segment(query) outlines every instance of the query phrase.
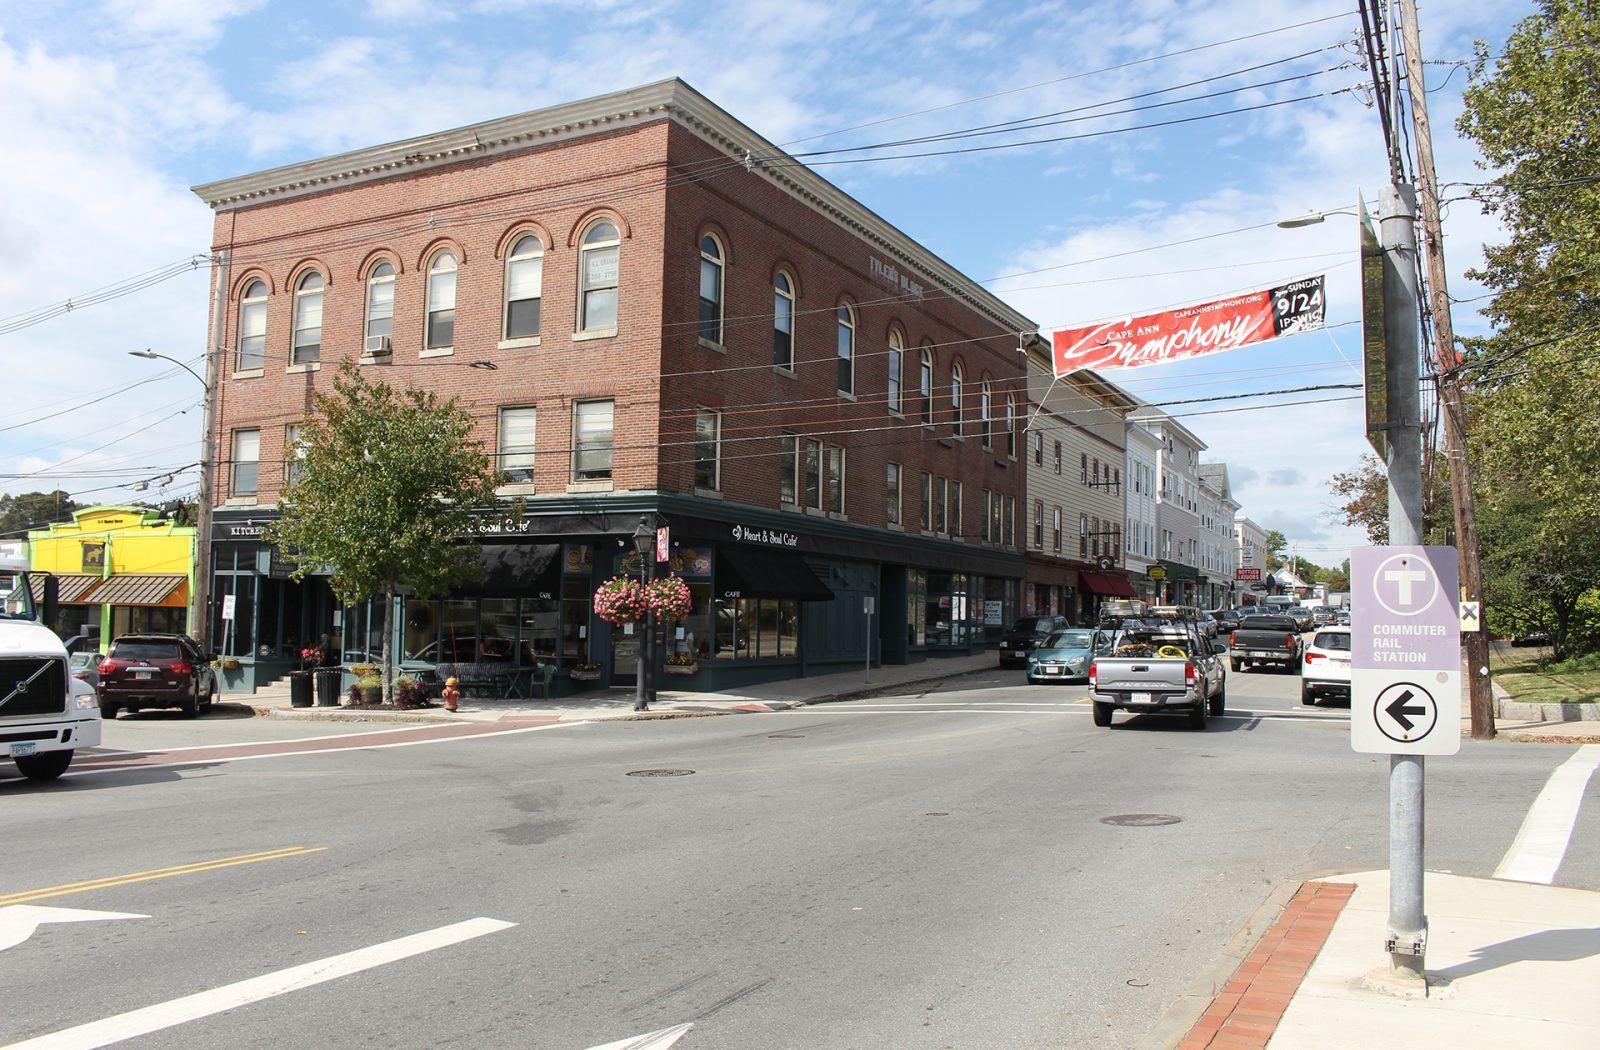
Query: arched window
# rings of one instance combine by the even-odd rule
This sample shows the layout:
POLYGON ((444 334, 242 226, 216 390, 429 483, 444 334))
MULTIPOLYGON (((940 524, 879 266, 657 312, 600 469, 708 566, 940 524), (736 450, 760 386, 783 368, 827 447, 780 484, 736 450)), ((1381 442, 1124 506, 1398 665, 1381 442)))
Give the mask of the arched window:
POLYGON ((847 302, 838 307, 837 339, 838 391, 845 393, 854 394, 854 371, 855 321, 852 308, 847 302))
POLYGON ((429 267, 427 285, 427 317, 425 347, 430 348, 445 348, 453 346, 453 331, 455 315, 457 264, 456 256, 449 251, 441 251, 433 259, 429 267))
POLYGON ((925 348, 920 351, 919 372, 919 395, 922 420, 925 425, 932 425, 933 360, 931 351, 925 348))
POLYGON ((886 391, 887 408, 891 411, 900 414, 902 407, 903 341, 897 329, 891 329, 888 338, 888 356, 887 365, 888 375, 886 391))
POLYGON ((542 264, 545 247, 539 236, 529 233, 516 241, 507 257, 505 281, 505 308, 503 338, 508 340, 537 337, 540 333, 542 290, 542 264))
POLYGON ((962 416, 964 375, 962 367, 959 362, 952 363, 950 393, 952 416, 952 433, 957 436, 961 436, 963 432, 963 420, 962 416))
POLYGON ((377 264, 370 273, 367 284, 367 314, 364 351, 368 353, 387 353, 392 332, 396 271, 391 263, 384 261, 377 264))
POLYGON ((304 274, 297 284, 295 296, 293 345, 291 356, 291 364, 319 362, 321 341, 324 280, 319 272, 312 270, 304 274))
POLYGON ((990 382, 986 380, 982 382, 980 398, 980 424, 983 447, 987 449, 992 448, 993 440, 992 398, 990 382))
POLYGON ((699 339, 721 346, 723 339, 724 252, 716 237, 708 234, 700 241, 699 324, 699 339))
POLYGON ((794 338, 793 333, 796 295, 793 282, 787 273, 779 271, 774 279, 774 365, 792 371, 794 366, 794 338))
POLYGON ((252 280, 246 287, 241 298, 239 313, 239 337, 237 353, 237 370, 244 371, 264 368, 267 320, 268 290, 266 283, 260 280, 252 280))
POLYGON ((1008 393, 1005 402, 1005 422, 1007 441, 1007 453, 1009 457, 1015 459, 1017 454, 1017 438, 1014 395, 1008 393))
POLYGON ((616 225, 608 220, 599 220, 590 225, 584 234, 580 247, 580 296, 578 326, 581 331, 615 331, 618 314, 620 234, 616 225))

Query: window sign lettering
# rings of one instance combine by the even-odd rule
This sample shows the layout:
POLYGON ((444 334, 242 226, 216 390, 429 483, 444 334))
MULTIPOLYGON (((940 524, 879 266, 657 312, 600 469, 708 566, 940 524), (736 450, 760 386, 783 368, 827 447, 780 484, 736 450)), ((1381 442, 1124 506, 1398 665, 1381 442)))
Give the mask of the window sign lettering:
POLYGON ((799 536, 794 533, 764 528, 745 527, 736 525, 731 528, 734 541, 784 547, 799 547, 799 536))

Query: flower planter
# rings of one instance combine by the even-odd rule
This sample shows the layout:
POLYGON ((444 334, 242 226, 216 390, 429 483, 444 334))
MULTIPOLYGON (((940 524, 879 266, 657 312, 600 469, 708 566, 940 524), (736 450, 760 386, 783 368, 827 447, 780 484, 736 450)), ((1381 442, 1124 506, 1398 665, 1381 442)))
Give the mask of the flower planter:
POLYGON ((572 670, 568 672, 571 679, 577 681, 598 681, 601 673, 597 670, 572 670))
POLYGON ((695 674, 698 669, 698 664, 681 665, 669 664, 664 665, 663 669, 666 674, 681 676, 687 676, 695 674))
POLYGON ((293 671, 289 675, 291 706, 297 708, 304 708, 313 706, 313 677, 310 671, 293 671))

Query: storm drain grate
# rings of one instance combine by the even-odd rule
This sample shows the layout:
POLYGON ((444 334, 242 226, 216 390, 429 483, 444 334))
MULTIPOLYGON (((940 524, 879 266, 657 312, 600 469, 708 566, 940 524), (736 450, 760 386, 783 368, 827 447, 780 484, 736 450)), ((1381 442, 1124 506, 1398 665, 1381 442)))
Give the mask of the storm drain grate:
POLYGON ((637 777, 670 777, 692 775, 695 771, 691 769, 647 769, 627 772, 626 776, 637 777))
POLYGON ((1124 827, 1142 827, 1171 825, 1181 822, 1182 818, 1167 814, 1144 813, 1114 815, 1101 818, 1101 822, 1110 825, 1124 827))

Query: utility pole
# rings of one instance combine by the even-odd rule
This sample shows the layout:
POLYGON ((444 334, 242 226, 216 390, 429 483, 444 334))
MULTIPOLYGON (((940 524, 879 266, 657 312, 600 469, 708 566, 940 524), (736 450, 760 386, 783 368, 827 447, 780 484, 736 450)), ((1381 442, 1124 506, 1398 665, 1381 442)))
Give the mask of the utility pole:
MULTIPOLYGON (((1466 442, 1464 412, 1447 285, 1437 181, 1425 89, 1422 53, 1415 0, 1400 0, 1408 90, 1417 149, 1422 224, 1428 270, 1429 295, 1434 337, 1433 353, 1443 417, 1446 453, 1449 466, 1464 601, 1481 601, 1481 571, 1471 465, 1466 442)), ((1487 632, 1481 627, 1465 635, 1473 739, 1493 739, 1495 731, 1487 632)))
POLYGON ((200 644, 203 652, 209 655, 212 651, 210 604, 211 584, 211 533, 214 473, 217 467, 214 437, 216 396, 221 369, 222 337, 225 327, 230 267, 230 251, 223 249, 216 253, 213 270, 215 283, 211 319, 204 364, 203 436, 199 471, 193 615, 190 632, 200 644))

